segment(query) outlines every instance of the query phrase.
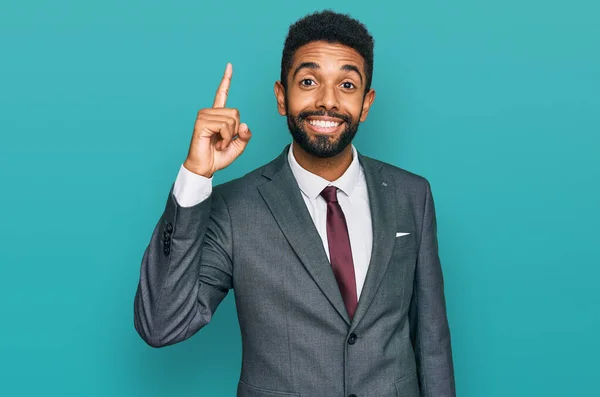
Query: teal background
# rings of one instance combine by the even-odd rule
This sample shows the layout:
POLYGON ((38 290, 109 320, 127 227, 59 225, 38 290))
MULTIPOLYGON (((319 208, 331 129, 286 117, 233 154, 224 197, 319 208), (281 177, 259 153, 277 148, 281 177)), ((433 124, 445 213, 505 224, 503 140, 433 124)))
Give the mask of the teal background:
POLYGON ((279 75, 282 44, 289 24, 307 13, 327 7, 352 14, 366 24, 376 38, 374 84, 378 94, 368 120, 361 127, 355 143, 361 152, 426 176, 432 184, 438 215, 440 250, 445 276, 448 311, 452 333, 458 395, 462 397, 598 396, 599 343, 600 212, 600 135, 600 5, 595 1, 372 1, 241 2, 55 1, 4 1, 0 7, 0 217, 0 396, 234 396, 240 368, 240 339, 232 295, 222 303, 212 323, 186 342, 163 349, 148 348, 133 328, 133 302, 141 258, 188 146, 196 111, 209 106, 227 61, 235 66, 228 106, 237 107, 255 135, 243 156, 216 177, 218 183, 237 177, 275 157, 290 140, 284 120, 277 113, 272 86, 279 75))

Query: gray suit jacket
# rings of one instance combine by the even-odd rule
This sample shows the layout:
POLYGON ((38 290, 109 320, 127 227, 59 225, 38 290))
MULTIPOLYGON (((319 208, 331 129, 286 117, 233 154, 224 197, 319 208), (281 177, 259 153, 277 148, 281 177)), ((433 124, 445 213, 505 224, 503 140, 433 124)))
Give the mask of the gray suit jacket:
POLYGON ((134 305, 135 329, 150 346, 160 347, 184 341, 208 323, 222 300, 233 287, 242 337, 242 368, 237 397, 343 397, 355 395, 361 397, 455 397, 450 336, 446 313, 442 274, 438 253, 434 206, 428 180, 399 168, 359 155, 367 181, 373 225, 373 250, 365 282, 354 318, 350 321, 321 240, 309 214, 287 160, 288 147, 277 159, 243 177, 215 187, 210 198, 193 207, 180 207, 171 193, 144 255, 134 305), (410 232, 407 236, 396 237, 396 232, 410 232))

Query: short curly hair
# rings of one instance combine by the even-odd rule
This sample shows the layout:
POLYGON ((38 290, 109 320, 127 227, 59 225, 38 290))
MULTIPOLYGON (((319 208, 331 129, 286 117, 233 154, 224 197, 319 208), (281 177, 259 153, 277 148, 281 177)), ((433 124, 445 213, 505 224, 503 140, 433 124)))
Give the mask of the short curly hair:
POLYGON ((284 43, 281 64, 281 83, 287 91, 287 78, 293 63, 293 57, 298 48, 306 44, 317 41, 339 44, 349 47, 355 50, 363 57, 365 65, 366 83, 365 94, 370 88, 372 79, 373 65, 374 40, 364 24, 346 14, 337 13, 331 10, 325 10, 307 15, 291 25, 284 43))

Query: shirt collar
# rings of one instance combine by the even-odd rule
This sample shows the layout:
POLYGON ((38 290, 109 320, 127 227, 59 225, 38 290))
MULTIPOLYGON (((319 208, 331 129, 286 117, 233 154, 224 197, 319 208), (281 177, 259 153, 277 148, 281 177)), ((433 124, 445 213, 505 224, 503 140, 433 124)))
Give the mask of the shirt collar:
POLYGON ((351 196, 358 181, 360 172, 360 166, 357 151, 353 144, 352 149, 353 159, 350 165, 341 177, 331 183, 323 178, 308 171, 300 166, 296 160, 293 154, 294 143, 292 143, 288 152, 288 161, 294 176, 302 192, 310 198, 314 199, 318 197, 324 188, 330 185, 334 186, 344 192, 347 196, 351 196))

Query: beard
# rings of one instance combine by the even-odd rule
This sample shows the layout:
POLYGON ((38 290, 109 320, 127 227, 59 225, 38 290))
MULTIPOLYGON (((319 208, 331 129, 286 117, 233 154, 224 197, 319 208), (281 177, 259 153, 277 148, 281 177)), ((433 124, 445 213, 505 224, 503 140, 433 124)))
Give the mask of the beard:
POLYGON ((301 112, 297 115, 291 115, 286 105, 287 121, 289 130, 295 142, 306 152, 318 158, 329 158, 338 155, 351 143, 357 132, 361 115, 354 121, 350 116, 333 112, 319 111, 307 111, 301 112), (317 116, 325 116, 342 120, 345 127, 336 139, 330 135, 320 134, 311 137, 302 125, 308 122, 308 117, 315 117, 317 116))

